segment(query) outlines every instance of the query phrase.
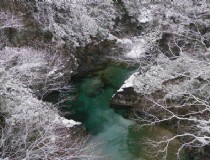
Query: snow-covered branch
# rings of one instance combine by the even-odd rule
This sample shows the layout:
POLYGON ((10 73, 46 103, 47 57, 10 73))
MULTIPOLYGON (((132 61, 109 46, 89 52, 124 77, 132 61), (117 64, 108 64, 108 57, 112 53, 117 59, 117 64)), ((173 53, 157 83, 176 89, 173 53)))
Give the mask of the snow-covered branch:
POLYGON ((136 112, 134 120, 139 123, 139 127, 157 126, 164 124, 168 124, 173 126, 173 130, 175 130, 175 135, 170 137, 165 137, 160 141, 148 140, 149 144, 156 148, 157 154, 158 156, 162 155, 162 158, 167 159, 167 155, 171 144, 173 144, 174 140, 179 140, 181 144, 177 152, 178 159, 183 150, 193 148, 197 151, 203 149, 210 144, 210 121, 209 117, 210 111, 210 105, 209 100, 210 96, 209 87, 210 82, 209 71, 210 64, 209 61, 201 61, 189 57, 185 55, 183 55, 172 61, 165 57, 158 58, 156 62, 156 66, 152 66, 144 73, 134 76, 131 83, 137 93, 141 94, 137 103, 139 108, 134 109, 136 112))
POLYGON ((158 152, 152 153, 158 156, 162 156, 163 159, 167 159, 168 153, 170 147, 174 142, 175 140, 179 140, 181 144, 176 153, 178 158, 179 159, 183 150, 191 148, 196 148, 196 150, 201 150, 206 146, 210 145, 210 120, 208 116, 210 112, 210 107, 209 100, 201 98, 197 96, 190 94, 185 93, 185 95, 179 100, 169 99, 165 97, 162 99, 155 100, 150 97, 145 96, 147 103, 151 105, 149 107, 143 110, 136 111, 135 119, 138 123, 139 127, 152 126, 157 126, 163 124, 169 124, 173 125, 173 128, 176 129, 176 134, 168 137, 164 137, 160 140, 156 141, 151 139, 147 141, 147 145, 153 147, 158 152))
MULTIPOLYGON (((0 73, 0 116, 1 120, 0 129, 0 159, 9 159, 13 160, 20 159, 68 159, 100 159, 99 153, 97 149, 97 144, 93 144, 87 145, 87 141, 88 139, 87 135, 81 135, 81 138, 76 132, 74 125, 80 125, 81 123, 72 120, 68 120, 63 117, 60 117, 56 108, 54 108, 50 103, 46 103, 36 98, 32 95, 33 92, 16 77, 12 77, 8 67, 5 71, 4 59, 1 59, 0 64, 1 68, 0 73)), ((17 61, 22 63, 24 61, 17 61)))
POLYGON ((88 138, 83 138, 78 135, 73 135, 74 129, 69 129, 64 127, 58 120, 54 121, 47 120, 53 115, 45 112, 43 116, 41 111, 39 114, 39 120, 34 122, 30 115, 26 115, 21 121, 17 121, 13 124, 7 124, 7 126, 1 129, 0 147, 1 149, 0 158, 2 159, 7 158, 12 160, 21 159, 33 160, 38 159, 81 159, 79 158, 86 159, 100 159, 99 153, 96 149, 97 145, 96 144, 86 145, 88 138))
POLYGON ((69 90, 71 88, 69 84, 70 75, 72 74, 72 65, 75 65, 72 62, 72 57, 65 58, 63 54, 55 51, 54 52, 50 52, 46 50, 38 50, 31 48, 13 48, 7 47, 0 52, 0 56, 2 61, 2 65, 6 67, 5 68, 10 77, 15 79, 29 87, 33 89, 34 93, 39 93, 40 98, 44 98, 48 94, 53 91, 69 90))
POLYGON ((7 28, 23 29, 23 25, 22 18, 23 17, 15 15, 15 13, 7 12, 1 12, 0 10, 0 30, 7 28))

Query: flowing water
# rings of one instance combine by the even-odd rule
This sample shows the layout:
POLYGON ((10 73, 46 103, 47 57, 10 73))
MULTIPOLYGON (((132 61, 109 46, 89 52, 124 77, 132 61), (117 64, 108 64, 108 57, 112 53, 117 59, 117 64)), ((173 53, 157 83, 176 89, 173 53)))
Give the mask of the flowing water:
POLYGON ((103 71, 101 71, 92 76, 76 80, 77 98, 76 102, 71 106, 76 113, 74 119, 78 120, 83 122, 83 123, 90 132, 94 134, 92 142, 93 141, 97 143, 102 143, 103 154, 110 156, 110 159, 117 160, 125 160, 133 158, 128 149, 127 141, 128 129, 133 123, 132 121, 125 119, 120 115, 114 112, 114 110, 109 107, 109 102, 112 96, 116 91, 123 83, 126 78, 131 74, 133 69, 119 66, 110 65, 103 71))
MULTIPOLYGON (((135 68, 122 66, 123 65, 110 64, 105 70, 99 71, 81 78, 74 78, 72 82, 75 88, 71 94, 74 98, 69 105, 69 109, 71 112, 70 118, 82 122, 89 132, 93 134, 92 138, 92 142, 101 143, 100 147, 103 155, 107 155, 105 159, 120 160, 158 160, 160 159, 145 155, 145 147, 140 142, 146 137, 156 137, 166 135, 171 135, 171 132, 170 132, 164 128, 157 127, 152 130, 148 129, 140 130, 135 130, 135 125, 133 121, 124 118, 119 114, 116 113, 109 105, 110 100, 113 95, 116 91, 130 75, 134 72, 135 68)), ((167 160, 176 160, 175 154, 170 154, 175 152, 174 150, 179 142, 175 142, 173 147, 170 150, 169 155, 167 160)), ((182 160, 187 160, 187 158, 183 158, 182 160)))
MULTIPOLYGON (((92 141, 96 143, 102 143, 101 147, 103 154, 113 160, 131 160, 135 159, 142 160, 155 160, 155 158, 152 158, 145 153, 145 149, 141 143, 143 137, 155 137, 172 134, 167 129, 161 128, 156 127, 153 131, 144 129, 139 131, 134 129, 134 122, 130 120, 124 118, 119 114, 117 114, 114 110, 110 108, 109 103, 112 96, 116 91, 130 75, 134 72, 134 68, 130 67, 127 67, 120 65, 113 64, 108 66, 105 70, 94 73, 93 75, 82 78, 78 78, 73 80, 75 87, 75 92, 76 98, 72 105, 71 109, 74 112, 73 117, 74 119, 83 122, 84 126, 94 135, 92 141)), ((176 156, 170 153, 174 152, 178 142, 174 142, 173 146, 169 153, 168 160, 176 160, 176 156)))

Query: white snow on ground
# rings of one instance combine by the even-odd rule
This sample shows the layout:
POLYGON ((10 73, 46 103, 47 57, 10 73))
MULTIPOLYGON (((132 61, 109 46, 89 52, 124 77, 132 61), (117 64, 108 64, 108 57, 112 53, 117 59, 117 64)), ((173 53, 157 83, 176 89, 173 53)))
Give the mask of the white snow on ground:
POLYGON ((144 39, 146 38, 144 37, 137 37, 127 38, 123 38, 121 39, 116 37, 111 34, 110 33, 108 39, 111 40, 116 40, 118 44, 120 44, 124 45, 124 48, 129 48, 130 50, 130 51, 124 54, 124 56, 125 58, 136 59, 143 57, 144 57, 144 53, 145 53, 149 45, 148 46, 148 41, 144 39))
POLYGON ((140 23, 145 23, 153 20, 153 16, 151 12, 151 10, 144 8, 141 9, 141 14, 137 17, 139 18, 137 18, 140 23))
POLYGON ((116 91, 119 92, 123 92, 125 87, 126 88, 127 88, 135 86, 134 85, 134 81, 136 77, 139 73, 140 72, 136 72, 130 76, 124 83, 119 90, 116 91))
POLYGON ((132 44, 133 43, 132 39, 127 38, 123 38, 121 39, 111 34, 109 34, 108 39, 111 40, 115 40, 118 42, 116 43, 128 44, 132 44))
POLYGON ((109 35, 109 39, 112 40, 117 40, 117 43, 124 45, 123 47, 128 49, 128 52, 124 53, 124 58, 129 59, 135 60, 135 61, 145 57, 148 56, 144 53, 147 53, 149 50, 160 37, 160 34, 157 32, 151 32, 153 33, 143 35, 136 37, 126 38, 120 39, 112 35, 109 35))
POLYGON ((64 118, 65 117, 56 116, 55 120, 53 121, 56 123, 61 125, 61 124, 68 128, 70 128, 76 125, 80 125, 82 123, 78 122, 77 122, 73 120, 69 120, 64 118))
POLYGON ((144 53, 146 52, 147 48, 146 46, 147 42, 145 39, 141 38, 142 39, 138 39, 137 41, 133 46, 130 52, 126 53, 125 56, 126 58, 137 59, 143 57, 144 57, 144 53))
POLYGON ((131 39, 126 38, 120 39, 118 37, 117 41, 118 43, 127 44, 132 44, 133 43, 131 39))
POLYGON ((39 100, 32 96, 32 91, 28 88, 23 87, 23 86, 20 81, 17 81, 13 79, 8 75, 6 73, 2 68, 1 72, 3 76, 0 76, 0 79, 3 80, 2 88, 0 96, 1 95, 3 95, 5 104, 2 107, 3 110, 10 114, 10 116, 6 118, 6 122, 10 124, 15 125, 16 122, 20 122, 20 123, 25 120, 30 121, 32 120, 35 124, 35 122, 38 124, 41 118, 43 122, 48 122, 46 121, 53 122, 55 124, 61 125, 67 128, 73 127, 73 126, 82 124, 80 122, 76 122, 72 120, 68 120, 63 117, 60 117, 56 109, 54 108, 53 108, 52 104, 43 102, 39 100), (10 90, 6 89, 10 87, 10 90))

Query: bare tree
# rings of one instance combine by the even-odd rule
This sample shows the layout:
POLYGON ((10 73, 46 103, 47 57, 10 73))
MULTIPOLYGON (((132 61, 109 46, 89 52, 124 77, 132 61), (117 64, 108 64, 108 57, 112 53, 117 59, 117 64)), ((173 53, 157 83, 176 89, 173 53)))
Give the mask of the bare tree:
POLYGON ((80 136, 76 131, 74 126, 81 124, 72 120, 68 120, 58 115, 58 112, 51 104, 43 102, 32 96, 32 91, 27 86, 23 84, 17 79, 15 77, 11 78, 10 72, 4 69, 1 62, 0 64, 1 68, 0 73, 0 79, 1 83, 0 88, 0 115, 1 119, 0 130, 0 158, 3 159, 50 159, 62 159, 100 159, 99 150, 96 149, 97 145, 89 142, 88 136, 84 134, 80 136))
POLYGON ((71 55, 67 58, 62 54, 58 52, 49 52, 46 50, 38 50, 31 48, 13 48, 7 47, 1 51, 0 56, 3 61, 2 63, 9 75, 25 85, 33 89, 34 93, 36 93, 42 99, 48 94, 53 91, 69 91, 71 88, 69 82, 72 72, 72 66, 76 64, 72 63, 73 62, 71 55))
POLYGON ((13 28, 18 30, 23 29, 22 14, 18 15, 14 13, 6 11, 0 11, 0 48, 1 48, 5 45, 6 45, 7 41, 6 43, 7 37, 5 36, 4 29, 10 28, 13 28))
MULTIPOLYGON (((71 66, 76 64, 72 62, 71 56, 65 59, 63 54, 56 52, 49 52, 46 50, 40 50, 28 47, 18 48, 6 46, 0 52, 0 117, 1 121, 0 126, 0 159, 14 159, 12 160, 23 159, 27 160, 30 159, 48 159, 52 160, 81 159, 100 159, 101 157, 95 144, 91 144, 87 135, 75 135, 75 130, 74 125, 81 124, 72 120, 68 120, 59 116, 56 109, 53 109, 51 104, 43 102, 33 96, 34 93, 40 93, 42 98, 47 95, 51 91, 55 90, 57 91, 70 89, 69 80, 72 70, 71 66)), ((21 17, 18 17, 11 13, 0 12, 0 32, 7 28, 23 29, 21 17)), ((1 39, 5 42, 5 38, 2 32, 1 39)))
POLYGON ((160 156, 164 159, 167 159, 169 149, 174 140, 179 140, 181 144, 179 149, 177 151, 177 157, 180 158, 181 152, 186 149, 196 152, 199 154, 203 153, 205 148, 210 145, 210 123, 209 119, 210 107, 209 101, 210 97, 210 83, 209 70, 210 64, 208 60, 200 60, 187 56, 187 54, 183 54, 174 60, 171 60, 165 56, 161 56, 156 60, 156 64, 152 66, 144 73, 137 76, 134 81, 134 90, 140 95, 135 103, 139 108, 134 109, 136 113, 135 120, 139 124, 140 128, 147 126, 153 126, 165 124, 172 127, 175 134, 174 136, 166 137, 158 141, 151 140, 147 141, 150 146, 156 148, 154 153, 156 156, 160 156))
POLYGON ((139 123, 140 127, 160 125, 163 124, 171 124, 176 130, 176 135, 169 137, 163 137, 162 140, 156 141, 151 139, 147 141, 147 144, 153 148, 157 151, 152 154, 158 157, 158 156, 162 156, 163 159, 167 159, 168 155, 168 151, 171 145, 175 140, 179 140, 182 143, 178 149, 176 154, 178 159, 180 159, 182 151, 186 149, 190 149, 194 148, 194 151, 202 152, 205 147, 210 144, 210 124, 208 116, 210 112, 210 105, 207 100, 202 99, 190 94, 184 96, 180 102, 175 104, 171 102, 175 100, 165 99, 167 98, 156 100, 146 97, 146 98, 150 104, 150 111, 146 110, 139 112, 142 114, 136 113, 136 119, 139 123))
POLYGON ((6 124, 6 127, 1 128, 0 141, 0 149, 1 151, 0 156, 2 160, 7 158, 13 160, 21 159, 30 160, 46 159, 53 160, 87 159, 103 159, 100 155, 99 151, 96 150, 97 146, 96 144, 90 144, 90 141, 87 146, 88 137, 84 138, 84 135, 73 135, 74 128, 67 128, 58 121, 49 121, 51 114, 45 112, 43 116, 40 112, 38 116, 40 120, 35 121, 29 116, 31 115, 26 115, 21 121, 17 121, 13 124, 6 124))
POLYGON ((208 16, 210 15, 209 8, 209 2, 204 0, 198 1, 181 1, 175 0, 172 2, 158 2, 159 5, 148 4, 152 14, 162 15, 162 18, 148 23, 155 27, 147 30, 148 34, 158 32, 163 36, 156 40, 151 47, 151 53, 159 53, 158 57, 154 58, 151 63, 147 61, 141 62, 139 73, 134 75, 128 80, 129 84, 133 87, 138 96, 134 102, 136 107, 134 110, 136 114, 134 119, 138 124, 140 128, 150 126, 167 125, 171 127, 176 135, 166 136, 159 140, 150 139, 146 143, 154 149, 152 156, 156 156, 163 159, 168 159, 170 147, 176 139, 180 142, 180 146, 177 150, 177 159, 181 158, 182 151, 187 150, 204 156, 206 148, 210 146, 210 123, 209 119, 210 107, 209 101, 210 97, 209 87, 210 83, 209 70, 210 63, 209 54, 209 20, 208 16))

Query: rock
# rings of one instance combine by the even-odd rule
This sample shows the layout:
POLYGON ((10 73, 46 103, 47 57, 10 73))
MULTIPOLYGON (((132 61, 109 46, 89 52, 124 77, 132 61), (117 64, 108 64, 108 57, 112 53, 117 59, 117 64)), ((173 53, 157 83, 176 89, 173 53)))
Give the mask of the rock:
MULTIPOLYGON (((116 48, 115 40, 105 40, 98 43, 94 43, 94 42, 87 44, 85 47, 81 46, 76 48, 76 52, 75 54, 78 60, 79 66, 77 71, 80 75, 84 75, 91 72, 95 71, 100 70, 106 67, 109 60, 109 59, 105 57, 108 56, 113 50, 113 48, 116 48)), ((120 51, 117 52, 120 53, 120 51)))
POLYGON ((130 87, 131 88, 126 88, 121 92, 117 92, 112 98, 110 102, 110 106, 113 108, 118 109, 130 109, 134 107, 137 100, 138 99, 138 95, 134 92, 134 89, 130 87))

